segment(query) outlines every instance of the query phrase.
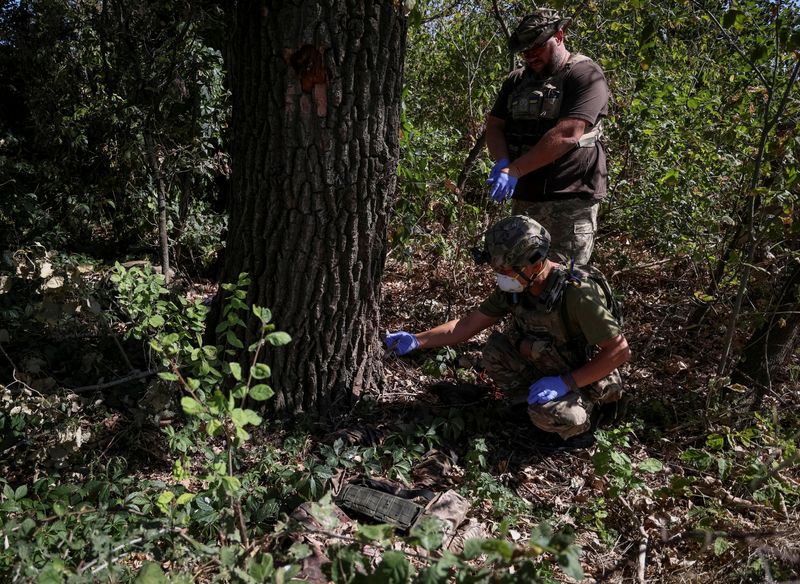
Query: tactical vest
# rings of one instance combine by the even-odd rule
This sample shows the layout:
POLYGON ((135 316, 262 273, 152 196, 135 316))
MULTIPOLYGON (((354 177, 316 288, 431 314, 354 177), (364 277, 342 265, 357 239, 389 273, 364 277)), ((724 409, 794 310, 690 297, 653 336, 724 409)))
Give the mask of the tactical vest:
POLYGON ((603 291, 607 307, 622 326, 619 306, 614 299, 602 273, 592 266, 576 266, 570 271, 564 266, 555 266, 548 276, 541 294, 535 298, 523 293, 516 304, 512 302, 512 316, 513 336, 519 339, 525 338, 531 342, 531 359, 543 375, 559 375, 582 366, 593 356, 594 347, 589 346, 582 332, 570 330, 566 312, 566 295, 573 293, 570 289, 590 280, 597 282, 603 291))
MULTIPOLYGON (((515 160, 536 144, 547 131, 554 127, 559 117, 564 97, 563 88, 565 79, 574 65, 591 59, 584 55, 572 53, 564 66, 551 76, 543 79, 529 78, 517 85, 509 95, 507 104, 508 112, 505 127, 505 135, 511 161, 515 160)), ((602 135, 602 124, 598 121, 596 125, 579 139, 579 147, 592 147, 602 135)), ((519 73, 515 72, 511 75, 524 75, 524 70, 519 73)))

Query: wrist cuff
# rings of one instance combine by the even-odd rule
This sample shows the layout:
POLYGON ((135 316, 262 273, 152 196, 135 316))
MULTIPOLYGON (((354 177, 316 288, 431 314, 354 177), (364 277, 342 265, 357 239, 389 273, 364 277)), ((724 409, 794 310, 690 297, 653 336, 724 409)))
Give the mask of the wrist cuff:
POLYGON ((571 373, 572 372, 568 372, 562 376, 566 381, 568 386, 571 391, 575 392, 579 389, 575 380, 571 373))

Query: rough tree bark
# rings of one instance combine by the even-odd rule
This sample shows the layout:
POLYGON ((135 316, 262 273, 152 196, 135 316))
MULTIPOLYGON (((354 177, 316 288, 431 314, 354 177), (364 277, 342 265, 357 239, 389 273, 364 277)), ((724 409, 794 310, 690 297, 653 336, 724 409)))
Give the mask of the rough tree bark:
MULTIPOLYGON (((284 414, 325 413, 332 403, 380 386, 383 376, 379 335, 379 286, 384 266, 387 217, 394 191, 399 150, 400 104, 406 25, 401 4, 394 1, 304 0, 292 2, 237 2, 232 9, 229 66, 232 95, 232 201, 222 281, 235 281, 241 271, 251 275, 248 303, 271 308, 277 328, 291 334, 293 342, 267 354, 264 360, 272 366, 276 409, 284 414)), ((257 323, 250 321, 248 333, 252 342, 257 323)))

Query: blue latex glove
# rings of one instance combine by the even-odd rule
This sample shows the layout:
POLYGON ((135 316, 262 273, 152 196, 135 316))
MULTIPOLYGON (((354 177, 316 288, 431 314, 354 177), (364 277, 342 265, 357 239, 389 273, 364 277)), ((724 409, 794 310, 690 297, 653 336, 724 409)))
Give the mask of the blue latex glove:
POLYGON ((503 202, 512 197, 518 180, 518 178, 506 173, 500 172, 497 176, 490 191, 490 197, 497 202, 503 202))
POLYGON ((505 158, 500 158, 494 165, 491 171, 487 180, 487 183, 494 184, 495 181, 503 168, 507 167, 509 164, 509 159, 505 158))
POLYGON ((529 393, 527 401, 529 405, 541 405, 560 398, 569 393, 569 388, 559 375, 541 378, 530 386, 529 393))
POLYGON ((385 338, 385 343, 388 350, 393 351, 398 355, 406 355, 419 347, 419 342, 417 338, 414 334, 402 331, 392 333, 388 333, 385 338))

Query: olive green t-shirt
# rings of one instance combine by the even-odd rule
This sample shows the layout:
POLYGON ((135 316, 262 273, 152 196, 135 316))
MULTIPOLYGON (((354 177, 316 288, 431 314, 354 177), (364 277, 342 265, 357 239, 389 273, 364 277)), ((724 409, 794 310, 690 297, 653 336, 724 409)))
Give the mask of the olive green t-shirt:
MULTIPOLYGON (((598 284, 587 278, 580 287, 566 286, 562 302, 566 302, 565 314, 569 331, 581 332, 589 345, 595 345, 614 338, 622 332, 619 324, 613 316, 606 304, 604 293, 598 284)), ((512 295, 495 288, 491 295, 482 302, 478 309, 482 313, 490 317, 501 318, 514 311, 514 306, 511 302, 512 295)), ((562 310, 558 305, 552 310, 562 310)))

